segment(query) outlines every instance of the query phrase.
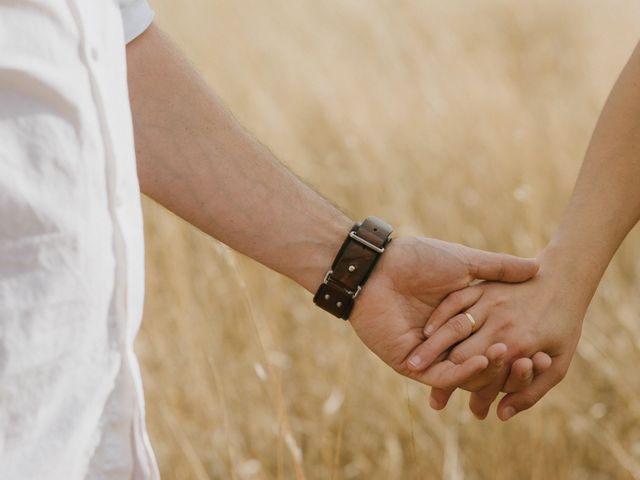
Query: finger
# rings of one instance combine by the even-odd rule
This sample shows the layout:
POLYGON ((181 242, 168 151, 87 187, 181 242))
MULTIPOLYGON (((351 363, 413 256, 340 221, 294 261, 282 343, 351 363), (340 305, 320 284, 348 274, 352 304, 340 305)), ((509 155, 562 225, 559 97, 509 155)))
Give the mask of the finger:
POLYGON ((490 405, 499 393, 509 370, 504 365, 507 352, 507 346, 502 343, 491 345, 487 350, 486 355, 490 363, 489 367, 484 371, 475 377, 471 384, 462 386, 467 390, 478 393, 471 395, 469 406, 471 410, 478 419, 485 419, 490 405))
MULTIPOLYGON (((423 370, 433 363, 440 354, 454 345, 470 336, 474 329, 480 328, 484 315, 475 311, 472 315, 475 322, 475 328, 472 324, 469 318, 464 314, 457 315, 450 319, 429 338, 415 348, 413 352, 408 356, 407 364, 407 368, 412 371, 419 371, 423 370)), ((477 350, 482 352, 485 350, 477 350)))
POLYGON ((556 356, 551 368, 535 377, 531 385, 522 391, 505 395, 500 402, 498 406, 498 416, 501 420, 505 421, 511 418, 516 414, 533 406, 552 388, 560 382, 564 376, 564 367, 556 356))
POLYGON ((429 404, 434 410, 440 410, 445 408, 451 396, 455 389, 444 389, 433 387, 432 386, 430 395, 429 404))
MULTIPOLYGON (((454 363, 461 364, 469 358, 481 352, 486 352, 491 345, 496 341, 492 339, 494 332, 489 331, 486 327, 480 329, 463 341, 454 346, 448 353, 447 358, 454 363)), ((472 313, 476 320, 480 319, 480 327, 486 323, 485 316, 481 314, 472 313)), ((439 331, 435 332, 432 338, 426 341, 431 341, 442 328, 439 331)), ((474 312, 476 307, 474 306, 469 312, 474 312)))
POLYGON ((510 373, 508 378, 501 391, 508 392, 506 393, 520 391, 527 387, 532 383, 534 376, 534 367, 532 359, 526 357, 515 360, 511 366, 510 373))
POLYGON ((431 314, 424 327, 424 333, 427 338, 445 323, 446 321, 475 304, 481 297, 483 293, 483 289, 477 286, 472 286, 452 293, 447 296, 431 314))
POLYGON ((542 373, 550 368, 552 364, 552 359, 547 353, 543 352, 538 352, 532 357, 534 376, 536 376, 542 373))
POLYGON ((516 360, 512 365, 509 377, 502 391, 508 393, 518 392, 529 386, 532 382, 535 376, 539 375, 548 369, 552 365, 552 360, 550 356, 544 352, 537 352, 531 359, 523 358, 516 360))
POLYGON ((452 389, 467 382, 480 372, 486 369, 488 365, 488 360, 486 356, 482 355, 476 355, 459 365, 455 364, 448 360, 443 361, 433 365, 421 374, 412 377, 425 384, 439 388, 446 389, 452 389))
POLYGON ((475 249, 468 249, 469 255, 469 273, 475 279, 489 280, 505 282, 523 282, 535 276, 539 269, 539 262, 535 259, 530 259, 522 258, 506 254, 489 252, 475 249))
MULTIPOLYGON (((479 389, 490 383, 499 373, 503 365, 506 357, 507 349, 505 344, 500 343, 493 345, 487 349, 486 356, 488 360, 488 365, 486 369, 478 374, 475 378, 463 384, 461 388, 471 391, 479 389)), ((443 389, 432 387, 430 395, 429 405, 436 410, 441 410, 446 406, 450 397, 455 389, 443 389)))
POLYGON ((481 419, 485 419, 493 402, 499 394, 505 382, 509 372, 508 369, 503 369, 500 375, 497 376, 491 384, 480 390, 471 394, 469 405, 470 409, 476 418, 481 419))
POLYGON ((503 373, 508 347, 503 343, 498 343, 490 346, 485 354, 489 362, 488 366, 485 370, 481 372, 468 382, 461 386, 462 389, 473 392, 481 390, 494 382, 497 377, 503 373))

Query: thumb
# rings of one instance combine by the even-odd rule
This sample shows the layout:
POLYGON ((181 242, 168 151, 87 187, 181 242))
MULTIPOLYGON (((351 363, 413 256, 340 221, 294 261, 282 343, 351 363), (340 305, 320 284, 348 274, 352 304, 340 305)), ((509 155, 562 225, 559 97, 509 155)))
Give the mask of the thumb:
POLYGON ((523 282, 535 276, 539 269, 539 262, 535 259, 523 258, 501 253, 496 253, 473 249, 469 249, 468 263, 469 273, 474 279, 507 282, 514 283, 523 282))

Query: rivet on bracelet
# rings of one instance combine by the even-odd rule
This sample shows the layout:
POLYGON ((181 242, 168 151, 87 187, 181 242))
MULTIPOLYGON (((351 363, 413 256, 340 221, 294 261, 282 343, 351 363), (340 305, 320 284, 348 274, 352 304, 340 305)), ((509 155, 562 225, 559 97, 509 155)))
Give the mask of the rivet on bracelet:
POLYGON ((325 300, 329 300, 330 299, 330 295, 329 294, 325 294, 324 297, 325 300))
POLYGON ((337 307, 340 308, 342 307, 342 302, 338 301, 336 304, 337 307))
POLYGON ((348 270, 350 272, 354 272, 356 270, 356 266, 354 265, 349 265, 348 270))

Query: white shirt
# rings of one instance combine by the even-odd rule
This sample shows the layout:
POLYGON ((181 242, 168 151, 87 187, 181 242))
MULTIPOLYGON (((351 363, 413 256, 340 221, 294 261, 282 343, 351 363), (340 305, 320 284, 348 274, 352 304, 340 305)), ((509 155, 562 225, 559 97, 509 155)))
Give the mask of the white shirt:
POLYGON ((126 76, 125 43, 146 29, 154 15, 145 0, 0 0, 0 480, 158 479, 158 471, 144 426, 143 395, 139 370, 132 344, 140 323, 143 300, 143 231, 126 76))

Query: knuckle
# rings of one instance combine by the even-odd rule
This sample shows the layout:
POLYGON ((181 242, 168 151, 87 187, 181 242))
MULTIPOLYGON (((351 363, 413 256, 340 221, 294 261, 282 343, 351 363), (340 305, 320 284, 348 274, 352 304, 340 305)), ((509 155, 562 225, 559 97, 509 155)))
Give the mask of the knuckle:
POLYGON ((526 357, 528 356, 526 352, 527 350, 525 346, 522 343, 518 342, 509 345, 509 352, 511 359, 512 359, 516 360, 520 358, 526 357))
POLYGON ((524 410, 530 408, 536 404, 538 400, 538 398, 533 394, 527 393, 523 393, 525 394, 521 394, 518 404, 519 407, 518 410, 524 410))
POLYGON ((470 326, 468 325, 468 321, 463 320, 462 316, 457 316, 453 318, 448 322, 449 327, 452 331, 457 337, 466 337, 468 334, 468 330, 470 326))
POLYGON ((492 299, 494 307, 495 306, 501 306, 505 305, 508 301, 508 297, 501 293, 499 293, 494 295, 492 299))
POLYGON ((533 370, 530 368, 521 368, 517 373, 518 380, 522 381, 526 381, 530 379, 533 375, 533 370))
POLYGON ((531 358, 536 351, 536 341, 532 336, 527 333, 518 333, 518 340, 513 344, 512 353, 518 357, 515 358, 531 358))
POLYGON ((468 356, 464 350, 464 349, 458 347, 451 351, 449 355, 448 354, 448 359, 453 363, 458 365, 464 363, 468 358, 468 356))
POLYGON ((478 263, 469 255, 468 255, 464 257, 468 273, 470 277, 474 278, 478 277, 480 269, 480 267, 478 263))
POLYGON ((458 382, 452 377, 447 377, 445 378, 441 378, 438 385, 433 385, 439 388, 445 390, 449 390, 457 387, 458 382))
POLYGON ((499 279, 503 279, 505 277, 506 273, 506 265, 504 259, 501 259, 499 263, 498 268, 497 276, 499 279))
POLYGON ((455 291, 450 294, 449 295, 447 299, 448 303, 457 304, 461 302, 463 295, 463 290, 459 290, 455 291))
MULTIPOLYGON (((499 313, 495 314, 492 312, 489 317, 484 323, 482 327, 484 329, 490 329, 496 339, 499 338, 506 343, 510 347, 521 344, 522 340, 517 332, 514 331, 515 327, 511 317, 503 315, 499 313)), ((510 352, 513 348, 509 348, 510 352)))

